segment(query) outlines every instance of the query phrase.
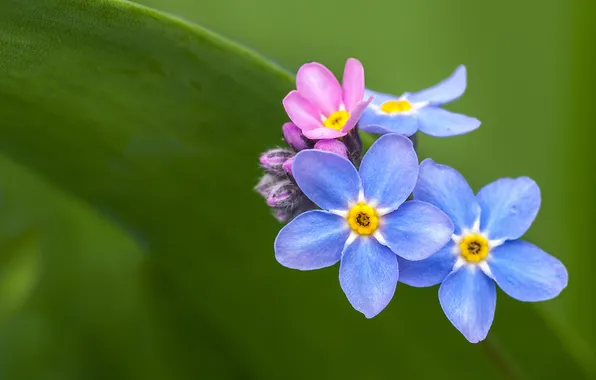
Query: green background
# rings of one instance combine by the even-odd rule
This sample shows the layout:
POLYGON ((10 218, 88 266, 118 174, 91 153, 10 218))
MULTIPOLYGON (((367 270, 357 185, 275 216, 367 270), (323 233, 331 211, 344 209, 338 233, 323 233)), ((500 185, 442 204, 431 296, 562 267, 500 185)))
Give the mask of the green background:
POLYGON ((352 309, 338 286, 336 267, 313 272, 298 272, 281 267, 273 258, 272 243, 279 227, 252 188, 261 173, 256 162, 261 151, 280 143, 280 125, 286 121, 280 100, 292 87, 291 76, 189 24, 124 2, 61 0, 0 0, 0 379, 436 379, 596 379, 596 298, 593 294, 594 165, 593 134, 594 30, 590 24, 595 5, 586 1, 518 1, 435 0, 403 1, 304 0, 297 2, 266 0, 145 0, 142 4, 199 24, 250 47, 292 72, 306 61, 320 61, 340 75, 347 57, 357 57, 364 63, 368 88, 398 94, 427 87, 446 77, 462 62, 468 69, 468 89, 464 97, 447 108, 480 118, 482 128, 467 135, 443 140, 420 136, 419 153, 461 170, 475 190, 498 177, 528 175, 541 185, 544 206, 526 238, 564 261, 570 273, 569 286, 558 299, 540 304, 522 304, 499 292, 495 322, 486 343, 470 344, 445 319, 437 301, 437 288, 415 289, 400 285, 390 306, 371 321, 352 309))

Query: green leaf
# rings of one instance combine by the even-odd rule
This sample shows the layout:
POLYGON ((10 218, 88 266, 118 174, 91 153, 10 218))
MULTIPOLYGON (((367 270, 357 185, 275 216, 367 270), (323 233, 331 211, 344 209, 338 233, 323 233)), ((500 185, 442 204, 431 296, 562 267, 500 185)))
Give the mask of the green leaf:
POLYGON ((40 263, 40 255, 37 237, 34 231, 24 231, 13 237, 3 237, 0 247, 0 323, 6 320, 19 310, 27 300, 38 279, 40 263))
MULTIPOLYGON (((460 379, 499 379, 512 372, 509 359, 493 344, 470 345, 444 318, 436 300, 436 289, 412 289, 401 285, 392 304, 378 317, 369 321, 351 308, 337 284, 337 267, 315 272, 297 272, 281 267, 273 258, 272 243, 279 227, 258 195, 251 190, 261 174, 256 162, 260 151, 280 143, 280 126, 286 120, 280 100, 294 86, 290 75, 257 56, 209 32, 147 8, 120 1, 30 0, 0 0, 0 168, 13 212, 2 216, 40 230, 45 274, 25 308, 1 334, 2 352, 9 352, 7 378, 184 378, 406 378, 429 379, 452 374, 460 379), (45 358, 35 367, 25 365, 31 357, 45 358)), ((503 302, 517 314, 520 328, 532 327, 532 336, 541 339, 543 356, 557 356, 560 365, 531 373, 580 378, 577 367, 534 312, 503 302)), ((537 349, 535 345, 520 347, 513 357, 537 349)), ((511 349, 520 339, 502 339, 511 349)))

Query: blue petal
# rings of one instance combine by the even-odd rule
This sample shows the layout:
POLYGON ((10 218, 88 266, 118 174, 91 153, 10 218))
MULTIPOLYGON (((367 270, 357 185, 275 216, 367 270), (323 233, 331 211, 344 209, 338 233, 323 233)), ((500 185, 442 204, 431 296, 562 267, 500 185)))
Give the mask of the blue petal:
POLYGON ((431 204, 419 201, 407 201, 395 211, 382 217, 382 224, 380 231, 389 248, 397 255, 407 260, 423 260, 437 252, 450 241, 454 230, 453 224, 447 215, 431 204))
POLYGON ((384 103, 391 100, 396 100, 400 98, 393 95, 376 92, 369 90, 365 90, 365 99, 373 95, 373 100, 362 115, 358 123, 359 128, 366 132, 378 134, 392 133, 396 133, 408 136, 414 135, 418 128, 418 122, 415 114, 406 115, 397 113, 389 114, 380 111, 379 108, 384 103))
POLYGON ((418 129, 418 121, 416 115, 407 115, 395 113, 391 114, 384 113, 373 108, 369 107, 365 111, 361 117, 358 125, 360 129, 366 132, 378 134, 392 133, 396 133, 407 136, 413 135, 418 129))
POLYGON ((368 318, 374 317, 386 307, 392 298, 395 291, 398 279, 398 264, 396 255, 387 248, 381 245, 373 237, 359 237, 344 250, 340 266, 340 284, 348 299, 354 308, 362 313, 368 318))
POLYGON ((459 65, 451 76, 434 86, 424 90, 420 91, 409 96, 408 99, 413 102, 430 102, 431 105, 440 105, 454 100, 460 97, 465 91, 467 83, 466 75, 467 76, 465 65, 459 65))
POLYGON ((279 231, 274 244, 275 256, 280 264, 293 269, 306 270, 319 269, 333 265, 341 259, 341 253, 350 234, 350 230, 344 218, 321 210, 314 210, 302 213, 279 231))
POLYGON ((453 243, 451 242, 436 253, 424 260, 416 261, 411 261, 398 258, 400 274, 399 281, 413 287, 427 287, 436 285, 441 283, 453 269, 458 256, 453 253, 453 243))
POLYGON ((486 232, 490 239, 497 240, 503 239, 514 240, 520 238, 529 228, 533 222, 540 208, 541 196, 539 187, 533 180, 527 177, 520 177, 515 179, 509 178, 503 178, 487 185, 478 192, 477 198, 482 210, 481 231, 486 232))
POLYGON ((387 212, 395 209, 409 197, 415 185, 418 175, 418 159, 410 139, 397 134, 388 134, 379 138, 371 147, 363 158, 360 168, 360 174, 366 202, 376 202, 376 207, 387 209, 387 212))
POLYGON ((439 299, 442 307, 447 317, 456 328, 472 343, 476 343, 485 339, 493 322, 496 303, 496 288, 493 280, 488 277, 476 266, 463 266, 458 270, 449 274, 442 284, 439 290, 439 299))
POLYGON ((518 240, 505 243, 493 249, 488 262, 493 278, 505 293, 521 301, 531 302, 548 300, 557 296, 568 284, 568 274, 564 265, 557 259, 530 243, 518 240))
POLYGON ((365 89, 364 95, 363 99, 367 99, 371 96, 373 96, 373 99, 369 106, 370 109, 371 106, 375 106, 379 107, 384 103, 390 100, 395 100, 399 98, 393 95, 374 91, 367 89, 365 89))
POLYGON ((295 155, 292 171, 294 177, 298 185, 305 195, 321 208, 328 210, 346 210, 349 206, 349 202, 357 201, 359 193, 361 189, 361 184, 358 173, 352 163, 348 160, 336 154, 317 150, 304 150, 295 155))
POLYGON ((420 170, 418 182, 414 191, 414 198, 435 205, 449 216, 455 225, 455 233, 460 234, 464 228, 472 228, 475 222, 480 216, 480 208, 472 190, 462 175, 454 169, 448 166, 437 164, 432 159, 426 159, 420 165, 420 170))
POLYGON ((441 108, 430 106, 421 108, 418 112, 418 129, 425 134, 436 137, 446 137, 464 134, 476 129, 481 125, 480 121, 478 119, 455 113, 450 112, 441 108))

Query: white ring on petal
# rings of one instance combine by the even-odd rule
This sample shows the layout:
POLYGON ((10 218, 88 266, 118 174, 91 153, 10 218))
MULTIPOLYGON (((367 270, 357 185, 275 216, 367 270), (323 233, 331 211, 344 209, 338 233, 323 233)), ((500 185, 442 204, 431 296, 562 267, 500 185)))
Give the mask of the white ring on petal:
POLYGON ((328 210, 328 212, 345 218, 346 217, 348 216, 349 211, 347 210, 328 210))
POLYGON ((379 208, 381 209, 377 209, 376 211, 379 216, 382 216, 392 212, 394 211, 396 211, 390 208, 379 208))
POLYGON ((365 202, 364 191, 361 189, 358 194, 358 202, 365 202))
POLYGON ((387 243, 385 239, 381 233, 381 232, 377 230, 373 235, 373 236, 381 245, 386 246, 387 246, 387 243))
POLYGON ((459 256, 453 267, 452 273, 453 272, 454 272, 461 268, 462 267, 467 265, 468 263, 463 257, 459 256))
POLYGON ((494 279, 493 275, 487 261, 489 258, 487 255, 486 259, 476 264, 486 275, 492 279, 494 279))
MULTIPOLYGON (((349 236, 344 245, 344 250, 350 245, 357 239, 359 235, 355 232, 352 231, 349 236)), ((343 256, 343 251, 342 254, 343 256)))
POLYGON ((452 240, 455 244, 459 244, 463 238, 463 237, 464 236, 460 235, 453 234, 452 236, 452 240))
MULTIPOLYGON (((505 243, 506 241, 505 239, 493 240, 489 240, 487 239, 488 240, 489 250, 497 247, 505 243)), ((484 237, 486 238, 487 236, 483 234, 484 237)))

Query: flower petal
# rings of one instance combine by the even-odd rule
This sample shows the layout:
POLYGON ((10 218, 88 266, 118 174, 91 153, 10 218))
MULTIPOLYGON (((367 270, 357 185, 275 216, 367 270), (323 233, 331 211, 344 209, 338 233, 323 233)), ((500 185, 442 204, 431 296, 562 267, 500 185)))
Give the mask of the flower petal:
POLYGON ((533 222, 539 210, 541 202, 541 196, 539 187, 533 180, 527 177, 503 178, 487 185, 478 192, 477 199, 482 210, 481 231, 486 232, 490 239, 497 240, 502 239, 511 240, 518 239, 527 231, 533 222))
POLYGON ((296 91, 291 91, 283 100, 283 104, 287 114, 294 124, 304 132, 310 130, 323 127, 324 126, 320 118, 321 114, 311 103, 296 91))
POLYGON ((364 69, 360 61, 353 58, 349 58, 346 63, 342 79, 342 96, 344 105, 348 111, 352 110, 359 102, 362 102, 364 95, 365 84, 364 69))
POLYGON ((505 293, 521 301, 531 302, 542 301, 554 298, 568 285, 568 274, 566 268, 559 260, 532 244, 521 240, 507 242, 493 249, 488 262, 493 278, 505 293))
POLYGON ((458 270, 449 274, 442 284, 439 290, 439 297, 440 303, 448 319, 470 342, 476 343, 485 339, 492 324, 496 305, 496 288, 493 280, 488 277, 477 266, 463 266, 458 270))
POLYGON ((387 134, 382 136, 374 143, 363 158, 360 168, 360 172, 366 201, 376 203, 376 207, 386 209, 387 212, 394 210, 407 199, 415 186, 418 174, 418 159, 411 140, 406 137, 396 134, 387 134))
POLYGON ((311 62, 301 66, 297 73, 296 81, 298 93, 307 99, 327 117, 338 110, 341 102, 342 93, 342 89, 338 81, 332 72, 322 64, 315 62, 311 62))
POLYGON ((358 124, 360 129, 366 132, 379 134, 392 133, 396 133, 408 136, 414 135, 418 128, 418 123, 416 115, 412 114, 400 114, 396 113, 392 114, 383 113, 380 109, 383 103, 393 100, 397 100, 401 97, 377 92, 366 89, 364 95, 366 97, 373 96, 373 100, 363 113, 358 124))
POLYGON ((441 283, 453 269, 458 256, 453 253, 453 243, 449 243, 436 253, 426 259, 418 261, 409 261, 398 257, 399 267, 400 272, 399 281, 413 287, 427 287, 436 285, 441 283))
POLYGON ((360 119, 362 114, 371 102, 374 97, 369 97, 366 101, 362 101, 357 103, 350 113, 350 116, 346 123, 342 128, 342 132, 347 132, 354 128, 360 119))
POLYGON ((390 100, 397 100, 398 98, 399 97, 389 94, 387 94, 370 90, 365 88, 363 98, 367 98, 367 99, 371 97, 373 98, 370 104, 370 106, 374 108, 378 108, 384 103, 390 100))
POLYGON ((349 203, 357 201, 361 186, 360 179, 356 170, 350 161, 334 153, 308 149, 301 151, 295 156, 292 171, 297 184, 306 196, 312 201, 320 207, 327 210, 347 210, 349 207, 349 203))
POLYGON ((395 211, 382 217, 382 225, 380 231, 389 248, 397 255, 407 260, 423 260, 436 253, 450 241, 454 230, 453 224, 447 215, 431 204, 419 201, 408 201, 403 204, 395 211))
POLYGON ((280 230, 274 242, 275 257, 279 263, 289 268, 303 270, 311 270, 323 268, 333 265, 341 259, 341 253, 350 234, 350 228, 342 217, 320 210, 313 210, 301 214, 280 230))
POLYGON ((332 139, 345 136, 348 133, 328 128, 324 127, 310 130, 304 130, 303 133, 307 138, 311 140, 332 139))
POLYGON ((387 248, 378 243, 373 237, 359 237, 343 251, 340 267, 340 284, 348 299, 354 308, 362 313, 368 318, 374 317, 386 307, 394 295, 398 279, 398 264, 396 255, 387 248))
POLYGON ((409 100, 413 102, 428 102, 432 105, 440 105, 454 100, 460 97, 465 91, 467 83, 467 73, 464 65, 459 65, 451 76, 434 86, 410 95, 409 100))
POLYGON ((430 203, 436 206, 448 215, 454 223, 456 234, 461 234, 462 230, 472 228, 475 222, 480 216, 480 208, 470 186, 461 174, 449 166, 437 164, 431 159, 425 159, 420 165, 420 171, 417 185, 414 191, 414 199, 430 203))
POLYGON ((446 137, 464 134, 472 131, 478 128, 481 124, 479 120, 462 114, 453 113, 438 107, 427 106, 422 108, 418 112, 418 127, 420 131, 428 135, 436 137, 446 137))
POLYGON ((369 106, 362 115, 359 122, 359 128, 366 132, 378 134, 392 133, 396 133, 407 136, 413 135, 418 129, 418 122, 416 114, 388 114, 369 106))

